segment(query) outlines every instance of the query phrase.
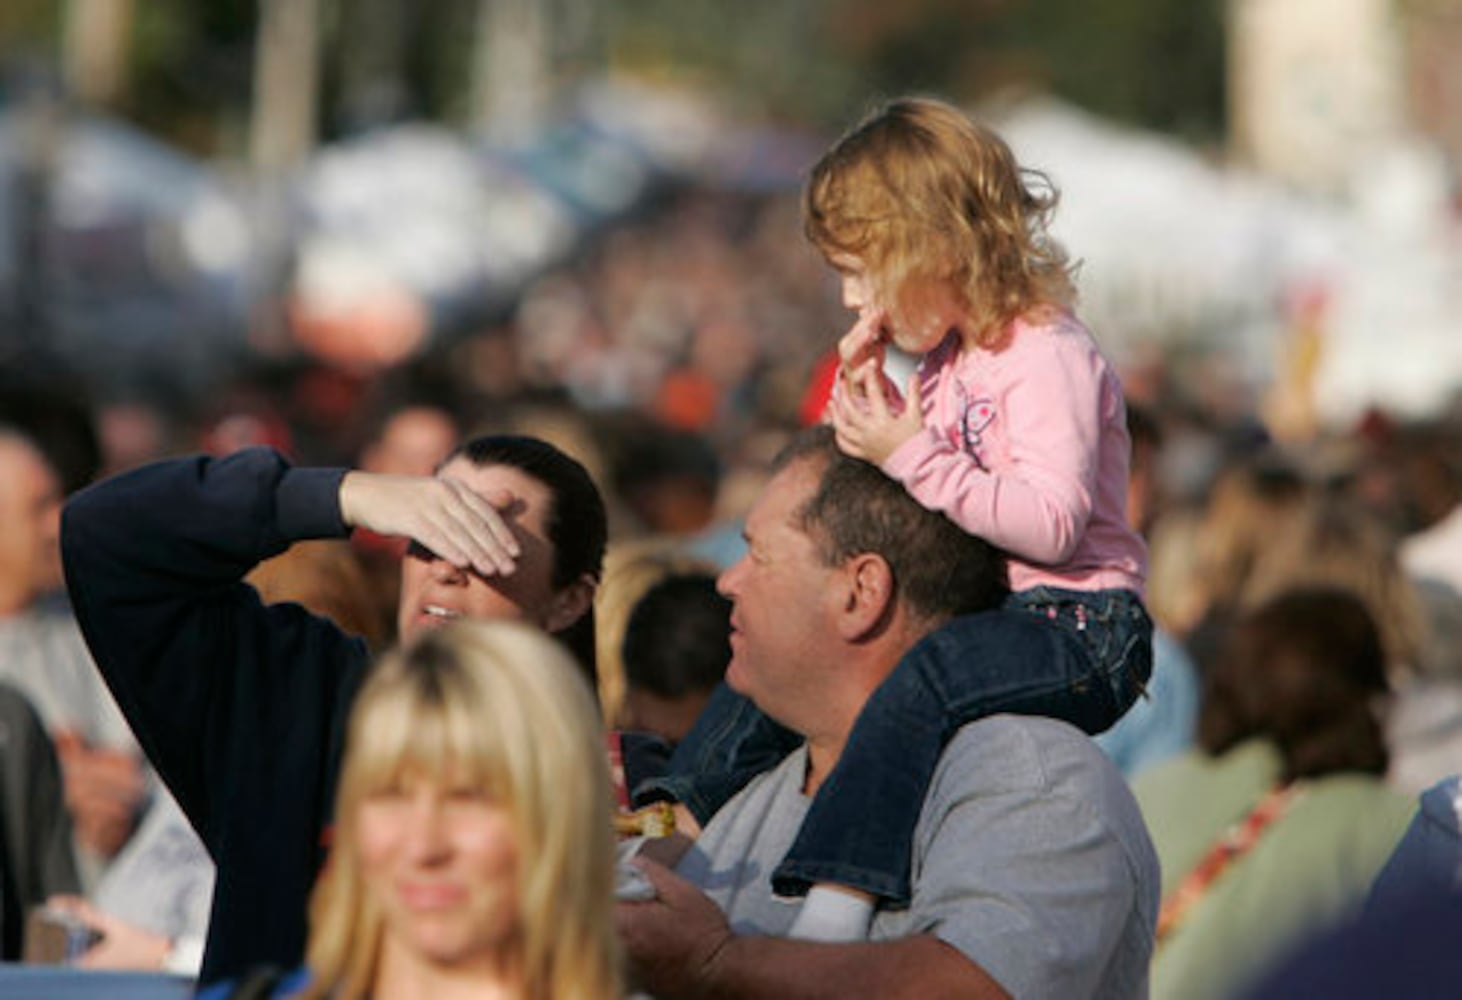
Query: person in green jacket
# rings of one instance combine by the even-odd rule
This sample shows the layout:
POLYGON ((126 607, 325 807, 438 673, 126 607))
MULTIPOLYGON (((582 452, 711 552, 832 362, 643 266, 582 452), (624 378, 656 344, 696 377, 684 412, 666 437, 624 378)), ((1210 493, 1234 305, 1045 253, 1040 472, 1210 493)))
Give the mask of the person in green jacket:
POLYGON ((1376 624, 1360 597, 1328 586, 1290 589, 1239 620, 1206 680, 1198 730, 1200 749, 1138 776, 1133 786, 1159 856, 1164 892, 1151 979, 1153 997, 1198 1000, 1235 996, 1298 941, 1354 914, 1414 812, 1414 802, 1384 785, 1387 758, 1379 710, 1388 694, 1383 647, 1376 624))

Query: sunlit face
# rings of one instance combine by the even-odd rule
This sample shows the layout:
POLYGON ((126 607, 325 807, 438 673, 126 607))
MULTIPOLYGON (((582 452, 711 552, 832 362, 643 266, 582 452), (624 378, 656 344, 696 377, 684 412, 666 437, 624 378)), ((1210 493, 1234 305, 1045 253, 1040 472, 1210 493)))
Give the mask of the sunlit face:
POLYGON ((851 255, 838 255, 831 259, 832 265, 838 273, 841 283, 842 303, 846 308, 856 311, 861 311, 881 305, 876 300, 873 287, 864 262, 861 258, 851 255))
POLYGON ((884 300, 879 296, 865 261, 856 255, 837 254, 828 261, 840 275, 843 306, 860 313, 870 310, 883 310, 886 314, 883 329, 883 340, 910 354, 922 355, 936 348, 949 332, 959 326, 963 315, 956 297, 945 283, 922 283, 917 287, 918 295, 906 295, 903 309, 895 309, 893 303, 884 300))
POLYGON ((799 715, 825 698, 820 679, 831 665, 824 662, 828 650, 837 648, 833 637, 836 588, 829 586, 831 576, 839 571, 823 564, 811 537, 796 524, 795 514, 814 493, 821 473, 815 461, 799 459, 774 475, 747 517, 745 529, 746 554, 718 577, 718 590, 733 602, 730 642, 732 654, 725 677, 729 686, 753 700, 764 713, 805 735, 807 729, 798 726, 799 715))
POLYGON ((433 965, 460 969, 479 964, 499 965, 512 952, 521 930, 517 882, 519 851, 509 811, 477 785, 450 780, 441 782, 409 770, 398 782, 364 798, 357 810, 356 834, 359 862, 367 893, 384 916, 384 946, 433 965))
POLYGON ((62 581, 59 550, 59 518, 62 495, 59 479, 40 452, 25 440, 12 434, 0 434, 0 613, 11 613, 29 606, 40 594, 60 586, 62 581))
POLYGON ((460 569, 416 544, 410 548, 402 564, 398 627, 400 636, 407 640, 423 628, 440 626, 458 617, 527 620, 554 632, 572 623, 559 621, 553 577, 555 552, 547 533, 547 521, 554 497, 546 485, 514 467, 499 465, 478 467, 461 457, 445 465, 438 475, 459 481, 481 495, 490 496, 505 488, 516 500, 503 514, 516 536, 522 551, 512 575, 485 577, 475 571, 460 569))

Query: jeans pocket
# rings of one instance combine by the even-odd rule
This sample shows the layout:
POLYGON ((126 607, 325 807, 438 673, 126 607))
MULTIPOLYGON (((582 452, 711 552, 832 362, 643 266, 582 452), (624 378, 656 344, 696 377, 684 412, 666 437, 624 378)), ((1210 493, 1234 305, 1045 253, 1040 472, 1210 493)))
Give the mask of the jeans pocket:
POLYGON ((1108 686, 1122 711, 1132 704, 1145 689, 1151 670, 1151 622, 1138 596, 1127 590, 1110 590, 1087 592, 1040 586, 1013 595, 1008 606, 1020 608, 1072 633, 1088 654, 1095 676, 1108 686))

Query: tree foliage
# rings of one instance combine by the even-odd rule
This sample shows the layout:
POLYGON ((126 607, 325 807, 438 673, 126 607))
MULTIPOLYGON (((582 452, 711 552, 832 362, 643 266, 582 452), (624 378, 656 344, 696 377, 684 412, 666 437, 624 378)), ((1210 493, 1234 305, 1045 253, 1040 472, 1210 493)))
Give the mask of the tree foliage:
MULTIPOLYGON (((1009 88, 1045 89, 1122 121, 1205 139, 1222 134, 1224 101, 1223 0, 809 0, 541 0, 556 22, 567 10, 591 11, 596 35, 581 45, 612 68, 714 88, 747 111, 835 126, 854 118, 876 97, 913 91, 936 92, 967 103, 1009 88)), ((257 0, 137 0, 131 42, 131 86, 123 113, 201 152, 235 153, 251 97, 257 0)), ((472 60, 473 29, 482 0, 323 0, 322 121, 328 134, 350 130, 368 117, 375 97, 363 82, 384 59, 393 77, 395 112, 450 120, 462 113, 472 60)), ((5 0, 0 5, 0 53, 58 50, 63 3, 52 0, 5 0)), ((555 44, 580 36, 566 30, 555 44)))
POLYGON ((1007 88, 1044 88, 1112 117, 1156 128, 1212 138, 1223 130, 1223 0, 901 0, 744 0, 732 5, 713 0, 617 0, 616 49, 627 61, 671 71, 686 66, 726 87, 743 102, 828 122, 844 121, 875 96, 927 90, 968 102, 1007 88))

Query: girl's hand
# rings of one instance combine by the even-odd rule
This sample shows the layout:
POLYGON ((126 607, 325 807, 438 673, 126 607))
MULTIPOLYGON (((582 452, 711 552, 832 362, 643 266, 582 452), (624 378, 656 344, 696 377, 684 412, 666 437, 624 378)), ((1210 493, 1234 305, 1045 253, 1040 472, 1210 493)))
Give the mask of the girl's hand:
POLYGON ((881 369, 885 356, 885 346, 888 340, 886 326, 888 315, 884 309, 867 308, 860 311, 858 319, 853 326, 841 339, 838 345, 842 376, 851 376, 865 364, 872 361, 881 369))
POLYGON ((843 373, 843 392, 834 395, 832 413, 836 442, 843 453, 880 465, 904 443, 922 430, 923 424, 918 371, 911 375, 901 410, 896 412, 880 365, 866 361, 855 373, 843 373))

